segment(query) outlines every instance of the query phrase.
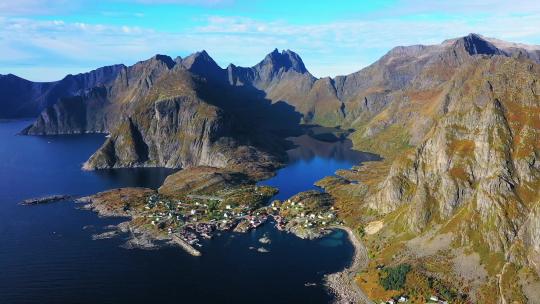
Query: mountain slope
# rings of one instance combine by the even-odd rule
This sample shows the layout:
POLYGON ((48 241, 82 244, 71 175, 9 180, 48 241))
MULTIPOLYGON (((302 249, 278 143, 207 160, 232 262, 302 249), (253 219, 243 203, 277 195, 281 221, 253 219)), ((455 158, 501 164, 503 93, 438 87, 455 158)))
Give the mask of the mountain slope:
MULTIPOLYGON (((120 119, 118 125, 112 129, 111 135, 100 149, 85 164, 85 169, 93 169, 119 167, 154 166, 176 168, 183 168, 203 165, 244 171, 253 176, 270 173, 280 163, 274 154, 264 152, 264 145, 250 145, 256 140, 255 135, 246 133, 239 124, 241 120, 234 116, 235 113, 214 104, 199 93, 200 87, 205 85, 204 81, 197 79, 181 66, 166 72, 159 78, 145 96, 129 105, 129 114, 120 119)), ((259 130, 258 136, 265 136, 265 130, 259 130)), ((267 140, 272 143, 270 135, 267 140)), ((205 86, 205 90, 211 89, 205 86)))
POLYGON ((43 110, 49 106, 53 105, 60 97, 68 97, 83 94, 89 89, 100 86, 105 86, 113 81, 124 66, 122 65, 114 65, 100 68, 90 72, 76 75, 69 75, 60 81, 52 82, 33 82, 23 79, 11 74, 7 75, 0 75, 0 107, 3 109, 0 112, 0 119, 9 118, 36 117, 43 110))
POLYGON ((538 295, 529 287, 540 282, 538 263, 540 255, 536 223, 540 201, 540 101, 539 90, 540 66, 532 56, 517 56, 476 35, 460 38, 432 47, 411 47, 417 60, 424 60, 412 78, 388 93, 388 105, 378 114, 365 122, 353 137, 357 146, 367 146, 388 156, 385 161, 351 171, 342 171, 339 178, 328 178, 318 183, 337 198, 343 218, 366 234, 365 239, 374 257, 370 266, 359 278, 360 285, 376 300, 391 296, 391 291, 385 291, 375 281, 377 264, 395 265, 408 264, 413 266, 407 284, 401 292, 425 296, 436 294, 457 303, 475 302, 488 303, 534 302, 538 295), (389 151, 384 142, 399 133, 405 139, 389 151))

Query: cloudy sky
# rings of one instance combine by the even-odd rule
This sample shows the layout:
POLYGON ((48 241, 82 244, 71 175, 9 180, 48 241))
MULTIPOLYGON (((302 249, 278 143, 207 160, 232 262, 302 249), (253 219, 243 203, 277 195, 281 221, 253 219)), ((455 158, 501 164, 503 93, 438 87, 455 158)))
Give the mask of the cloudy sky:
POLYGON ((498 1, 476 0, 431 1, 411 0, 385 0, 373 1, 353 0, 311 1, 289 0, 15 0, 0 0, 0 74, 12 73, 34 81, 58 80, 68 73, 80 73, 105 65, 118 63, 131 64, 150 57, 157 53, 183 57, 204 48, 222 66, 232 63, 244 66, 254 65, 275 48, 293 50, 300 54, 309 70, 317 77, 332 76, 350 73, 370 64, 394 46, 401 45, 441 43, 445 39, 457 37, 473 32, 505 40, 540 45, 540 1, 526 0, 498 1))

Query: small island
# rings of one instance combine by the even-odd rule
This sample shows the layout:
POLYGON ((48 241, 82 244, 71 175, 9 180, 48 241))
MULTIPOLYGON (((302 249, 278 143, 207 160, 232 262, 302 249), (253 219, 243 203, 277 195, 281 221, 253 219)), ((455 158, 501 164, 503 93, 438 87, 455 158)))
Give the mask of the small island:
POLYGON ((69 195, 49 195, 43 197, 26 199, 20 202, 20 205, 34 205, 50 203, 56 202, 69 199, 73 197, 69 195))

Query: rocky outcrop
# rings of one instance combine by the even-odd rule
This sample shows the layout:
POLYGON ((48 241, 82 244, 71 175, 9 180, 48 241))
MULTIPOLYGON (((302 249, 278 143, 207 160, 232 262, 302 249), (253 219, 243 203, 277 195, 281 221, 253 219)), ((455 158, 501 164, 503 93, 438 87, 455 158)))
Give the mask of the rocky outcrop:
POLYGON ((203 166, 199 166, 182 170, 167 177, 164 182, 158 190, 159 194, 171 197, 185 195, 188 193, 205 194, 209 194, 214 193, 222 189, 230 188, 234 186, 247 184, 252 182, 247 176, 237 172, 233 172, 218 168, 203 166))
POLYGON ((235 169, 239 171, 253 171, 249 174, 268 174, 279 164, 278 157, 262 150, 259 146, 250 144, 257 132, 248 133, 243 132, 236 113, 215 105, 210 101, 201 97, 198 86, 205 86, 192 78, 192 74, 181 68, 166 71, 155 83, 142 98, 126 105, 127 112, 113 129, 110 136, 103 145, 84 165, 84 169, 93 169, 146 166, 174 168, 187 168, 195 166, 208 166, 235 169))
POLYGON ((114 130, 101 149, 86 163, 85 168, 131 167, 140 166, 154 166, 176 168, 198 165, 210 165, 220 167, 224 166, 224 161, 219 152, 212 149, 212 144, 228 131, 228 127, 219 109, 195 99, 187 97, 172 97, 174 98, 157 100, 151 110, 126 119, 114 130))
POLYGON ((117 123, 130 114, 134 105, 146 95, 159 77, 174 67, 175 63, 169 56, 157 55, 148 60, 139 62, 129 67, 122 66, 113 79, 104 85, 94 87, 76 96, 60 98, 59 101, 44 109, 33 124, 21 132, 27 135, 43 135, 89 133, 107 133, 116 127, 117 123))

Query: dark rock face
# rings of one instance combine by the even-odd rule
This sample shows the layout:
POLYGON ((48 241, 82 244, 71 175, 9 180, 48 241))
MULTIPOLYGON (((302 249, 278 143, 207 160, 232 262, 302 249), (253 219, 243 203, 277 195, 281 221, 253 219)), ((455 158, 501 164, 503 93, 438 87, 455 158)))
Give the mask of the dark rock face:
POLYGON ((174 98, 158 100, 152 108, 132 118, 127 118, 111 135, 102 149, 92 156, 84 167, 88 168, 127 167, 140 166, 155 166, 175 168, 187 167, 197 165, 210 165, 223 168, 225 164, 222 156, 212 150, 212 145, 228 131, 228 127, 222 116, 223 114, 216 108, 194 99, 187 97, 176 97, 174 98))
POLYGON ((66 76, 65 78, 59 81, 42 83, 29 81, 10 74, 0 76, 0 107, 3 109, 0 112, 0 119, 5 118, 11 118, 34 117, 47 107, 52 105, 57 102, 60 98, 84 94, 86 90, 99 86, 107 85, 113 81, 124 66, 122 65, 115 65, 103 67, 87 73, 66 76))
POLYGON ((184 68, 195 74, 203 77, 208 80, 219 81, 224 81, 225 71, 211 58, 207 52, 203 50, 203 51, 193 54, 183 59, 181 63, 184 68))
POLYGON ((109 117, 107 109, 108 104, 106 88, 101 87, 95 87, 85 94, 81 96, 77 96, 61 98, 58 102, 42 111, 34 123, 20 133, 27 135, 73 134, 77 134, 89 132, 98 133, 105 133, 109 128, 109 117))
POLYGON ((476 34, 471 34, 461 39, 460 39, 458 43, 462 44, 466 51, 471 55, 483 54, 484 55, 503 55, 505 54, 494 45, 486 40, 485 40, 480 36, 476 34))
POLYGON ((308 73, 307 69, 305 68, 304 64, 299 55, 289 50, 284 51, 280 53, 276 48, 275 50, 266 56, 262 62, 253 67, 254 74, 258 75, 259 81, 265 84, 271 83, 275 77, 281 73, 292 71, 300 74, 304 74, 308 73))

